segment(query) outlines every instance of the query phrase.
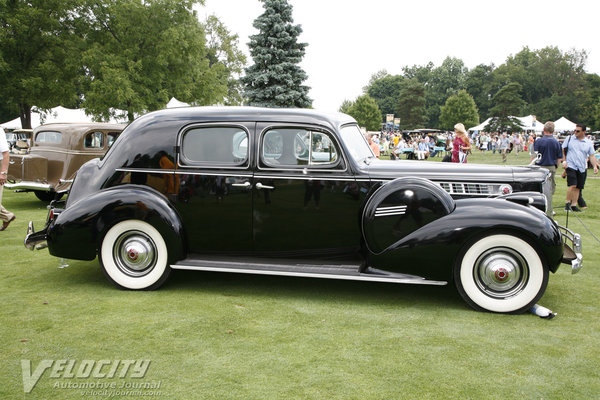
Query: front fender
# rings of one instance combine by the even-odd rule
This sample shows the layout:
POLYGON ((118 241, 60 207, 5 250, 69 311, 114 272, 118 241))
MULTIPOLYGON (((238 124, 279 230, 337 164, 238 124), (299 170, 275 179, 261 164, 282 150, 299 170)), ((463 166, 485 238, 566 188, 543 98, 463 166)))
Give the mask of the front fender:
POLYGON ((179 215, 175 209, 161 193, 153 189, 134 185, 123 185, 96 192, 68 206, 47 228, 47 239, 49 251, 54 256, 72 259, 91 260, 95 258, 103 238, 107 231, 116 223, 130 219, 137 219, 147 222, 156 228, 162 235, 169 250, 169 263, 183 258, 186 251, 184 229, 179 215))
POLYGON ((554 273, 560 264, 563 250, 559 228, 554 222, 539 210, 502 199, 465 199, 456 201, 456 208, 450 213, 412 232, 389 246, 378 255, 371 254, 373 262, 384 269, 391 269, 395 266, 398 271, 406 271, 432 279, 445 279, 451 275, 452 268, 457 258, 466 245, 476 239, 492 233, 506 232, 516 235, 529 242, 538 252, 544 263, 554 273))

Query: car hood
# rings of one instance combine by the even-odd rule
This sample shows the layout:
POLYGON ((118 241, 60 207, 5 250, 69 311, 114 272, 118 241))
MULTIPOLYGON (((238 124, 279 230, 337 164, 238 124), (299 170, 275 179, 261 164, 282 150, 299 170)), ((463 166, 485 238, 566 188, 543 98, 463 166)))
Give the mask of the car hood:
POLYGON ((410 160, 381 160, 375 159, 363 167, 371 180, 389 180, 401 177, 412 177, 416 176, 436 181, 490 182, 506 183, 513 182, 543 182, 548 172, 538 166, 502 166, 478 164, 466 164, 416 161, 410 160))

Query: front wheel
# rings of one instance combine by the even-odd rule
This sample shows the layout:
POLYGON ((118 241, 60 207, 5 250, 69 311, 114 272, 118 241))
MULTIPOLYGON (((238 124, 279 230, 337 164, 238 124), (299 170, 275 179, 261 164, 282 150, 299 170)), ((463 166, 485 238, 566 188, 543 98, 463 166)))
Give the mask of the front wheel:
POLYGON ((116 224, 106 234, 102 242, 99 254, 100 263, 107 278, 120 288, 136 290, 152 290, 158 288, 168 277, 170 270, 168 263, 168 249, 162 236, 151 224, 138 220, 127 220, 116 224))
POLYGON ((469 305, 478 310, 484 310, 503 313, 519 313, 525 311, 535 304, 544 293, 548 280, 548 269, 544 267, 539 255, 532 246, 525 241, 515 236, 508 234, 500 234, 485 237, 477 241, 467 248, 463 255, 458 261, 454 270, 455 283, 460 294, 469 305))

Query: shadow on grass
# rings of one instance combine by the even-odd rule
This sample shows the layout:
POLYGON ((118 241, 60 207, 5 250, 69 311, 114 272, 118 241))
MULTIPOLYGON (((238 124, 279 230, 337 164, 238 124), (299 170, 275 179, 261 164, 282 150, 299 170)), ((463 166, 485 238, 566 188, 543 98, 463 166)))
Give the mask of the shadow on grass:
POLYGON ((438 286, 349 281, 311 278, 234 274, 206 272, 199 272, 178 270, 173 272, 169 280, 161 290, 189 292, 196 291, 210 292, 220 295, 236 296, 249 295, 257 297, 263 296, 267 298, 311 299, 318 298, 324 301, 353 303, 407 307, 420 306, 431 308, 441 307, 456 309, 468 309, 456 291, 452 283, 445 286, 438 286))
MULTIPOLYGON (((249 296, 259 299, 271 300, 275 298, 310 301, 316 299, 323 302, 355 304, 381 306, 437 309, 442 308, 461 310, 471 310, 462 300, 451 282, 445 286, 438 286, 333 280, 327 279, 235 274, 174 270, 165 284, 153 293, 160 297, 162 292, 169 296, 179 293, 188 295, 198 292, 213 294, 217 296, 249 296)), ((98 261, 89 262, 69 260, 70 265, 62 276, 53 281, 60 280, 65 287, 90 291, 119 290, 104 275, 98 261)), ((63 270, 57 270, 57 275, 63 270)))

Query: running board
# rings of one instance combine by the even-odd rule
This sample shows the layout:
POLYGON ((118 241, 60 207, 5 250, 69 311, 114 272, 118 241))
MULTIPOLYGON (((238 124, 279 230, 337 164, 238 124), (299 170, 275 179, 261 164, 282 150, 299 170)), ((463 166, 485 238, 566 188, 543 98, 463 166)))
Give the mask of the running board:
POLYGON ((271 260, 263 260, 255 262, 241 262, 229 260, 201 259, 186 259, 171 265, 171 269, 232 273, 261 275, 282 276, 361 281, 412 284, 433 285, 443 286, 447 285, 447 281, 435 281, 412 275, 386 272, 369 268, 363 272, 359 272, 361 265, 343 264, 331 264, 301 263, 297 260, 285 264, 275 263, 271 260))

